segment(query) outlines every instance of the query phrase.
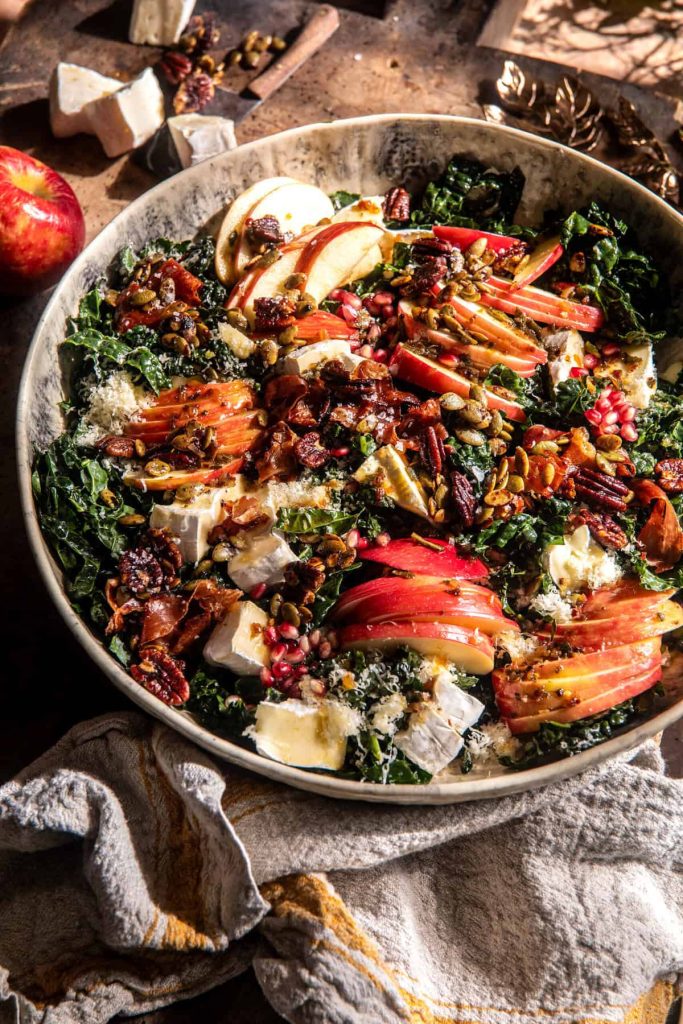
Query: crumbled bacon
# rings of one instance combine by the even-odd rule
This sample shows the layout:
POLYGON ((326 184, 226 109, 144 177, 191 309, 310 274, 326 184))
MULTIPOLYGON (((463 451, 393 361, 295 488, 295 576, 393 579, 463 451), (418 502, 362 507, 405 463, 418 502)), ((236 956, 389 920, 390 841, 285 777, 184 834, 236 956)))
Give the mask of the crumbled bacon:
POLYGON ((295 451, 298 461, 307 468, 316 469, 324 465, 330 458, 330 451, 321 443, 320 434, 316 432, 309 432, 295 442, 295 451))
POLYGON ((254 529, 266 525, 270 518, 269 514, 263 510, 256 498, 244 495, 233 502, 224 503, 225 517, 211 532, 208 539, 212 545, 228 539, 240 532, 254 529))
POLYGON ((295 304, 285 296, 257 298, 254 303, 255 322, 254 326, 255 332, 281 332, 294 323, 295 304))
POLYGON ((130 667, 130 672, 134 679, 146 688, 150 692, 168 705, 177 706, 186 702, 191 694, 189 684, 184 674, 184 665, 172 657, 165 651, 158 647, 150 647, 140 651, 142 661, 130 667))
POLYGON ((291 428, 284 422, 280 421, 274 425, 266 435, 262 451, 255 460, 259 481, 263 483, 274 478, 291 476, 296 470, 297 465, 295 447, 297 436, 291 428))
POLYGON ((145 602, 144 607, 140 640, 143 645, 168 637, 174 632, 186 614, 188 604, 187 600, 178 595, 169 593, 151 597, 145 602))

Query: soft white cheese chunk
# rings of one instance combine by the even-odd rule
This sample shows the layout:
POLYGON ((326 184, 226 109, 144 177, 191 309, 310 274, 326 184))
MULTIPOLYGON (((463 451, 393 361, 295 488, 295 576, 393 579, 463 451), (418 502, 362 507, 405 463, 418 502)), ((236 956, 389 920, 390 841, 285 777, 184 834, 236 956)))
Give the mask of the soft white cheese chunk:
POLYGON ((284 577, 284 570, 287 565, 298 560, 283 535, 276 530, 263 535, 257 535, 249 542, 247 547, 232 557, 227 565, 228 573, 236 585, 244 591, 249 591, 258 584, 263 583, 269 584, 281 581, 284 577))
POLYGON ((394 741, 396 746, 412 761, 422 769, 434 775, 447 766, 462 748, 463 742, 461 735, 452 726, 447 717, 431 704, 426 704, 423 708, 411 714, 407 728, 396 734, 394 741))
POLYGON ((94 133, 90 113, 93 102, 109 95, 122 88, 123 83, 115 79, 102 75, 95 71, 75 64, 60 62, 56 67, 51 77, 49 91, 49 104, 51 128, 54 135, 61 138, 72 136, 79 133, 94 133))
POLYGON ((90 113, 93 130, 99 139, 108 157, 116 157, 141 145, 153 135, 164 121, 164 99, 157 79, 151 68, 146 68, 140 76, 110 95, 97 99, 90 108, 90 113))
POLYGON ((583 368, 584 356, 584 340, 578 331, 572 329, 551 332, 544 335, 543 342, 549 356, 548 366, 552 383, 554 387, 570 378, 572 368, 583 368))
POLYGON ((134 0, 129 32, 130 43, 169 46, 178 41, 193 12, 196 0, 134 0))
POLYGON ((336 221, 368 221, 384 228, 383 202, 385 196, 377 195, 364 197, 338 211, 331 220, 336 221))
POLYGON ((360 716, 350 708, 338 702, 325 700, 317 704, 309 704, 293 698, 279 703, 262 702, 257 706, 255 724, 248 733, 254 741, 258 752, 262 755, 291 766, 340 770, 344 764, 348 737, 357 733, 360 726, 360 716))
POLYGON ((454 683, 440 675, 435 681, 433 689, 433 699, 438 709, 459 732, 463 732, 477 721, 481 716, 485 708, 483 703, 454 683))
POLYGON ((652 343, 647 342, 640 344, 624 346, 616 356, 607 360, 595 371, 596 375, 610 378, 618 389, 624 393, 633 406, 639 409, 647 409, 657 386, 657 372, 655 366, 652 343))
POLYGON ((241 331, 226 322, 220 322, 218 325, 218 333, 220 338, 237 357, 241 359, 246 359, 253 354, 256 348, 256 343, 241 331))
POLYGON ((228 150, 235 148, 237 144, 233 121, 219 116, 189 113, 168 118, 167 123, 181 166, 187 168, 228 150))
POLYGON ((268 667, 270 663, 269 649, 263 641, 262 632, 269 622, 265 612, 251 601, 239 601, 214 628, 203 649, 204 659, 211 665, 224 668, 241 675, 258 675, 263 667, 268 667))
POLYGON ((529 608, 545 618, 553 619, 558 624, 565 624, 571 622, 573 617, 573 606, 569 601, 562 597, 559 590, 553 589, 546 593, 540 593, 536 595, 530 603, 529 608))
POLYGON ((280 360, 277 365, 277 370, 284 374, 303 374, 312 370, 323 363, 335 360, 341 362, 347 370, 353 370, 358 363, 363 361, 362 357, 354 355, 351 350, 349 343, 343 340, 326 340, 297 348, 280 360))
POLYGON ((167 505, 155 504, 150 517, 150 525, 155 528, 167 528, 178 540, 181 553, 186 562, 194 563, 203 558, 209 548, 208 536, 211 531, 224 516, 222 502, 227 496, 223 488, 206 488, 188 501, 177 500, 167 505))
POLYGON ((365 460, 353 475, 359 483, 369 483, 379 479, 386 494, 401 507, 420 516, 428 518, 428 512, 425 492, 412 469, 404 462, 402 457, 392 445, 385 445, 365 460))
POLYGON ((543 564, 562 594, 588 588, 592 590, 615 583, 621 577, 622 572, 614 556, 606 551, 593 539, 587 526, 582 525, 564 540, 563 544, 546 545, 543 555, 543 564))

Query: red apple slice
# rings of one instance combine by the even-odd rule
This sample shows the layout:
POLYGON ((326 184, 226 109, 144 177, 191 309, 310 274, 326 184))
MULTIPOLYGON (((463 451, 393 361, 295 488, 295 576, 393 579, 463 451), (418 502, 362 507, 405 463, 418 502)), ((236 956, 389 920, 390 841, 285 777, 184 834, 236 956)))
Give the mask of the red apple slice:
POLYGON ((328 225, 316 232, 300 253, 294 272, 306 275, 306 290, 317 302, 321 302, 330 292, 362 274, 357 268, 369 250, 373 250, 384 236, 384 230, 376 224, 360 221, 345 221, 328 225))
POLYGON ((497 253, 504 253, 516 246, 524 244, 521 240, 513 237, 488 232, 477 229, 451 226, 434 225, 432 229, 435 236, 445 240, 461 250, 465 250, 480 238, 485 238, 487 247, 497 253))
POLYGON ((236 380, 224 382, 205 382, 189 380, 179 386, 161 391, 154 401, 154 405, 140 415, 144 415, 161 406, 181 404, 212 399, 240 402, 245 396, 253 401, 255 397, 254 389, 249 382, 242 380, 236 380))
POLYGON ((597 307, 563 298, 547 291, 529 286, 513 291, 510 281, 493 276, 487 282, 487 290, 482 295, 481 301, 486 305, 493 306, 509 313, 512 305, 514 313, 520 311, 539 322, 568 327, 588 332, 594 332, 604 325, 605 320, 603 312, 597 307))
POLYGON ((142 472, 135 471, 124 475, 124 483, 144 491, 154 491, 175 490, 185 484, 203 484, 209 486, 215 486, 226 481, 231 477, 236 475, 242 467, 243 459, 239 457, 220 467, 203 467, 191 470, 174 470, 167 474, 156 477, 146 476, 142 472))
POLYGON ((486 675, 492 670, 494 662, 494 648, 489 638, 479 632, 441 623, 418 623, 404 622, 355 625, 347 626, 338 631, 340 649, 356 648, 391 651, 405 644, 427 657, 441 657, 453 662, 465 672, 477 675, 486 675))
POLYGON ((221 282, 228 285, 234 278, 234 252, 239 242, 243 225, 250 211, 258 201, 281 185, 293 182, 291 178, 281 176, 258 181, 236 197, 228 207, 224 217, 216 240, 215 263, 216 274, 221 282))
MULTIPOLYGON (((471 382, 453 370, 441 365, 437 362, 410 350, 403 345, 397 345, 389 365, 390 371, 398 377, 426 390, 441 394, 453 392, 467 399, 470 394, 471 382)), ((512 399, 511 392, 502 393, 490 389, 485 389, 488 406, 492 409, 500 409, 509 419, 520 422, 526 420, 526 415, 522 407, 512 399)))
POLYGON ((493 343, 502 351, 540 364, 547 362, 547 353, 528 335, 523 332, 505 317, 496 316, 478 304, 458 297, 452 297, 448 303, 457 319, 468 331, 493 343))
POLYGON ((572 646, 585 650, 599 650, 621 644, 635 642, 648 638, 658 636, 683 626, 683 608, 675 602, 665 601, 651 614, 643 616, 638 614, 628 617, 617 612, 607 618, 579 619, 566 624, 556 625, 554 632, 557 639, 566 639, 572 646))
POLYGON ((531 253, 528 258, 517 270, 513 276, 512 283, 512 290, 516 290, 530 284, 541 276, 555 264, 564 253, 564 249, 560 242, 559 236, 554 236, 541 242, 531 253))
POLYGON ((304 246, 303 241, 299 246, 292 243, 292 247, 284 247, 279 250, 279 258, 273 263, 266 267, 254 267, 242 276, 233 289, 226 303, 226 307, 240 309, 249 316, 253 310, 254 303, 257 298, 274 296, 282 293, 285 281, 294 272, 301 250, 304 246))
POLYGON ((480 559, 459 554, 456 548, 445 541, 437 538, 425 538, 431 547, 409 538, 392 540, 385 546, 374 545, 358 551, 359 556, 362 560, 376 562, 399 570, 446 579, 474 580, 485 579, 488 575, 488 569, 480 559), (439 547, 441 551, 434 551, 433 546, 439 547))
POLYGON ((488 588, 472 582, 460 580, 446 580, 439 577, 425 576, 398 577, 394 576, 382 576, 365 582, 343 593, 334 607, 334 616, 340 620, 359 619, 358 609, 361 602, 368 600, 375 602, 380 599, 391 598, 397 593, 404 595, 404 600, 411 600, 410 595, 420 595, 429 594, 439 599, 444 593, 457 596, 471 608, 488 615, 503 615, 502 606, 496 594, 488 588))
POLYGON ((171 421, 164 421, 156 420, 139 422, 135 421, 126 425, 125 432, 127 436, 139 438, 151 443, 162 440, 174 431, 192 421, 203 427, 211 426, 215 428, 217 435, 236 432, 254 426, 260 422, 261 410, 253 410, 236 414, 229 410, 224 410, 214 407, 201 411, 195 416, 189 415, 173 417, 171 421))
POLYGON ((348 324, 342 318, 324 310, 317 310, 296 320, 295 324, 298 339, 313 342, 328 340, 350 340, 358 337, 357 331, 348 324))
POLYGON ((614 618, 636 616, 646 616, 654 614, 677 592, 673 589, 658 592, 645 589, 637 580, 623 580, 613 587, 599 589, 593 592, 582 606, 582 617, 596 619, 610 616, 614 618))

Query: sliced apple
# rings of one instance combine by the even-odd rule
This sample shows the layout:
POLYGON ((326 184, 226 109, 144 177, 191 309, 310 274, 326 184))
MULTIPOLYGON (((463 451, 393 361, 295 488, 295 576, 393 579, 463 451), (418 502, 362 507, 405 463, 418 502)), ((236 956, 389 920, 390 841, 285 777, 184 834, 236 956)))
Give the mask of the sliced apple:
MULTIPOLYGON (((391 372, 398 377, 426 390, 441 394, 452 392, 464 398, 469 398, 472 382, 455 371, 409 349, 404 345, 398 345, 394 351, 389 367, 391 372)), ((526 420, 526 415, 522 407, 514 401, 510 392, 504 394, 485 388, 487 403, 491 409, 497 409, 504 413, 509 419, 520 422, 526 420)))
POLYGON ((331 291, 365 274, 368 253, 372 253, 372 270, 376 264, 376 250, 385 233, 378 225, 367 222, 346 221, 326 226, 310 239, 299 256, 294 272, 306 275, 306 291, 318 302, 322 301, 331 291))
POLYGON ((618 581, 617 586, 600 588, 591 594, 582 606, 582 617, 590 618, 644 616, 655 614, 676 592, 673 588, 658 592, 645 589, 635 578, 618 581))
POLYGON ((295 325, 298 339, 313 342, 329 340, 347 340, 357 338, 359 333, 339 316, 323 310, 317 310, 296 320, 295 325))
POLYGON ((488 615, 503 615, 502 605, 496 594, 487 587, 469 581, 444 579, 439 577, 421 575, 408 577, 398 576, 383 576, 365 582, 344 592, 334 607, 334 617, 340 621, 361 618, 357 611, 364 601, 390 600, 393 608, 395 595, 424 594, 428 593, 440 599, 445 594, 458 597, 470 607, 488 615))
POLYGON ((541 276, 547 271, 560 259, 564 252, 564 248, 560 242, 559 236, 554 236, 544 240, 538 245, 518 268, 512 278, 512 290, 516 290, 530 284, 541 276))
POLYGON ((253 267, 242 276, 233 289, 226 304, 227 308, 236 308, 241 310, 250 318, 253 314, 254 303, 257 298, 274 296, 283 293, 285 281, 293 273, 305 242, 280 248, 277 260, 265 267, 253 267))
POLYGON ((526 334, 505 317, 496 316, 476 303, 457 297, 451 297, 448 303, 457 319, 465 329, 474 334, 494 343, 498 349, 519 357, 528 359, 539 364, 547 362, 547 353, 530 336, 526 334))
POLYGON ((255 395, 254 388, 247 380, 235 380, 224 382, 207 382, 189 380, 175 387, 161 391, 156 397, 152 406, 142 412, 143 416, 151 412, 159 407, 212 399, 239 402, 245 396, 253 401, 255 395))
POLYGON ((472 580, 485 579, 488 575, 488 570, 482 561, 476 558, 460 554, 454 546, 440 538, 426 538, 429 546, 409 538, 390 540, 385 546, 376 545, 370 546, 358 552, 360 558, 365 561, 371 561, 400 570, 445 579, 472 580), (441 550, 434 550, 435 546, 441 550))
POLYGON ((524 244, 520 239, 509 236, 483 231, 478 229, 450 226, 434 225, 432 229, 435 236, 448 241, 453 245, 462 250, 469 248, 474 242, 481 238, 485 238, 487 247, 497 253, 504 253, 516 246, 524 244))
POLYGON ((256 182, 235 198, 227 209, 217 236, 215 256, 215 269, 218 277, 225 285, 233 281, 233 255, 238 243, 243 224, 253 207, 264 197, 282 185, 294 182, 294 179, 284 176, 278 176, 256 182))
POLYGON ((394 623, 385 623, 352 625, 344 627, 337 632, 340 648, 376 649, 389 652, 405 644, 427 657, 441 657, 453 662, 465 672, 477 675, 485 675, 492 671, 494 660, 494 649, 490 639, 479 632, 444 623, 410 622, 394 623))
POLYGON ((217 433, 238 431, 243 428, 255 426, 260 422, 261 410, 252 410, 236 413, 216 407, 209 407, 193 415, 191 411, 177 415, 168 420, 134 421, 126 425, 125 432, 126 436, 139 438, 152 443, 160 439, 162 440, 171 433, 190 422, 196 423, 203 427, 213 426, 217 433))
POLYGON ((203 484, 209 486, 216 486, 227 481, 231 477, 235 476, 242 466, 244 460, 240 457, 232 460, 221 467, 202 467, 190 470, 174 470, 164 475, 152 477, 140 471, 132 471, 124 475, 124 482, 128 485, 144 491, 154 491, 175 490, 186 484, 203 484))
POLYGON ((637 614, 626 616, 616 611, 611 615, 601 618, 580 618, 569 623, 557 625, 554 630, 555 637, 566 640, 573 646, 585 650, 598 650, 661 635, 683 626, 683 607, 670 600, 662 603, 655 611, 648 615, 637 614))
POLYGON ((289 237, 296 237, 307 227, 314 227, 319 221, 334 216, 334 207, 328 195, 316 186, 292 180, 282 183, 257 201, 249 210, 240 229, 240 237, 233 249, 233 279, 239 276, 254 253, 248 238, 249 222, 268 216, 276 219, 283 234, 289 237))
POLYGON ((487 290, 483 293, 480 301, 484 304, 512 315, 522 313, 539 322, 559 326, 570 327, 590 333, 594 332, 602 327, 605 321, 603 312, 597 307, 563 298, 550 292, 529 286, 512 291, 512 282, 493 276, 487 280, 487 290))

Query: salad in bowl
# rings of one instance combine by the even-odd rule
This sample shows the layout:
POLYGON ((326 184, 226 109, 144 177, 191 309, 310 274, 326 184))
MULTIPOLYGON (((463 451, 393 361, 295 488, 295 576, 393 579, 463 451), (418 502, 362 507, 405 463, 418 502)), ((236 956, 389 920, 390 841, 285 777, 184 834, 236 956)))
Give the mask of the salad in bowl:
POLYGON ((514 221, 525 179, 456 155, 438 178, 413 195, 398 182, 381 197, 334 192, 283 176, 255 182, 229 205, 216 238, 154 239, 137 251, 123 248, 107 276, 85 294, 65 333, 62 351, 68 394, 65 431, 34 460, 33 489, 41 527, 62 570, 70 602, 140 687, 214 731, 279 763, 376 783, 419 783, 501 765, 514 770, 585 750, 651 709, 683 620, 676 594, 681 583, 683 464, 683 352, 666 280, 626 223, 596 203, 567 216, 551 211, 535 229, 514 221))

